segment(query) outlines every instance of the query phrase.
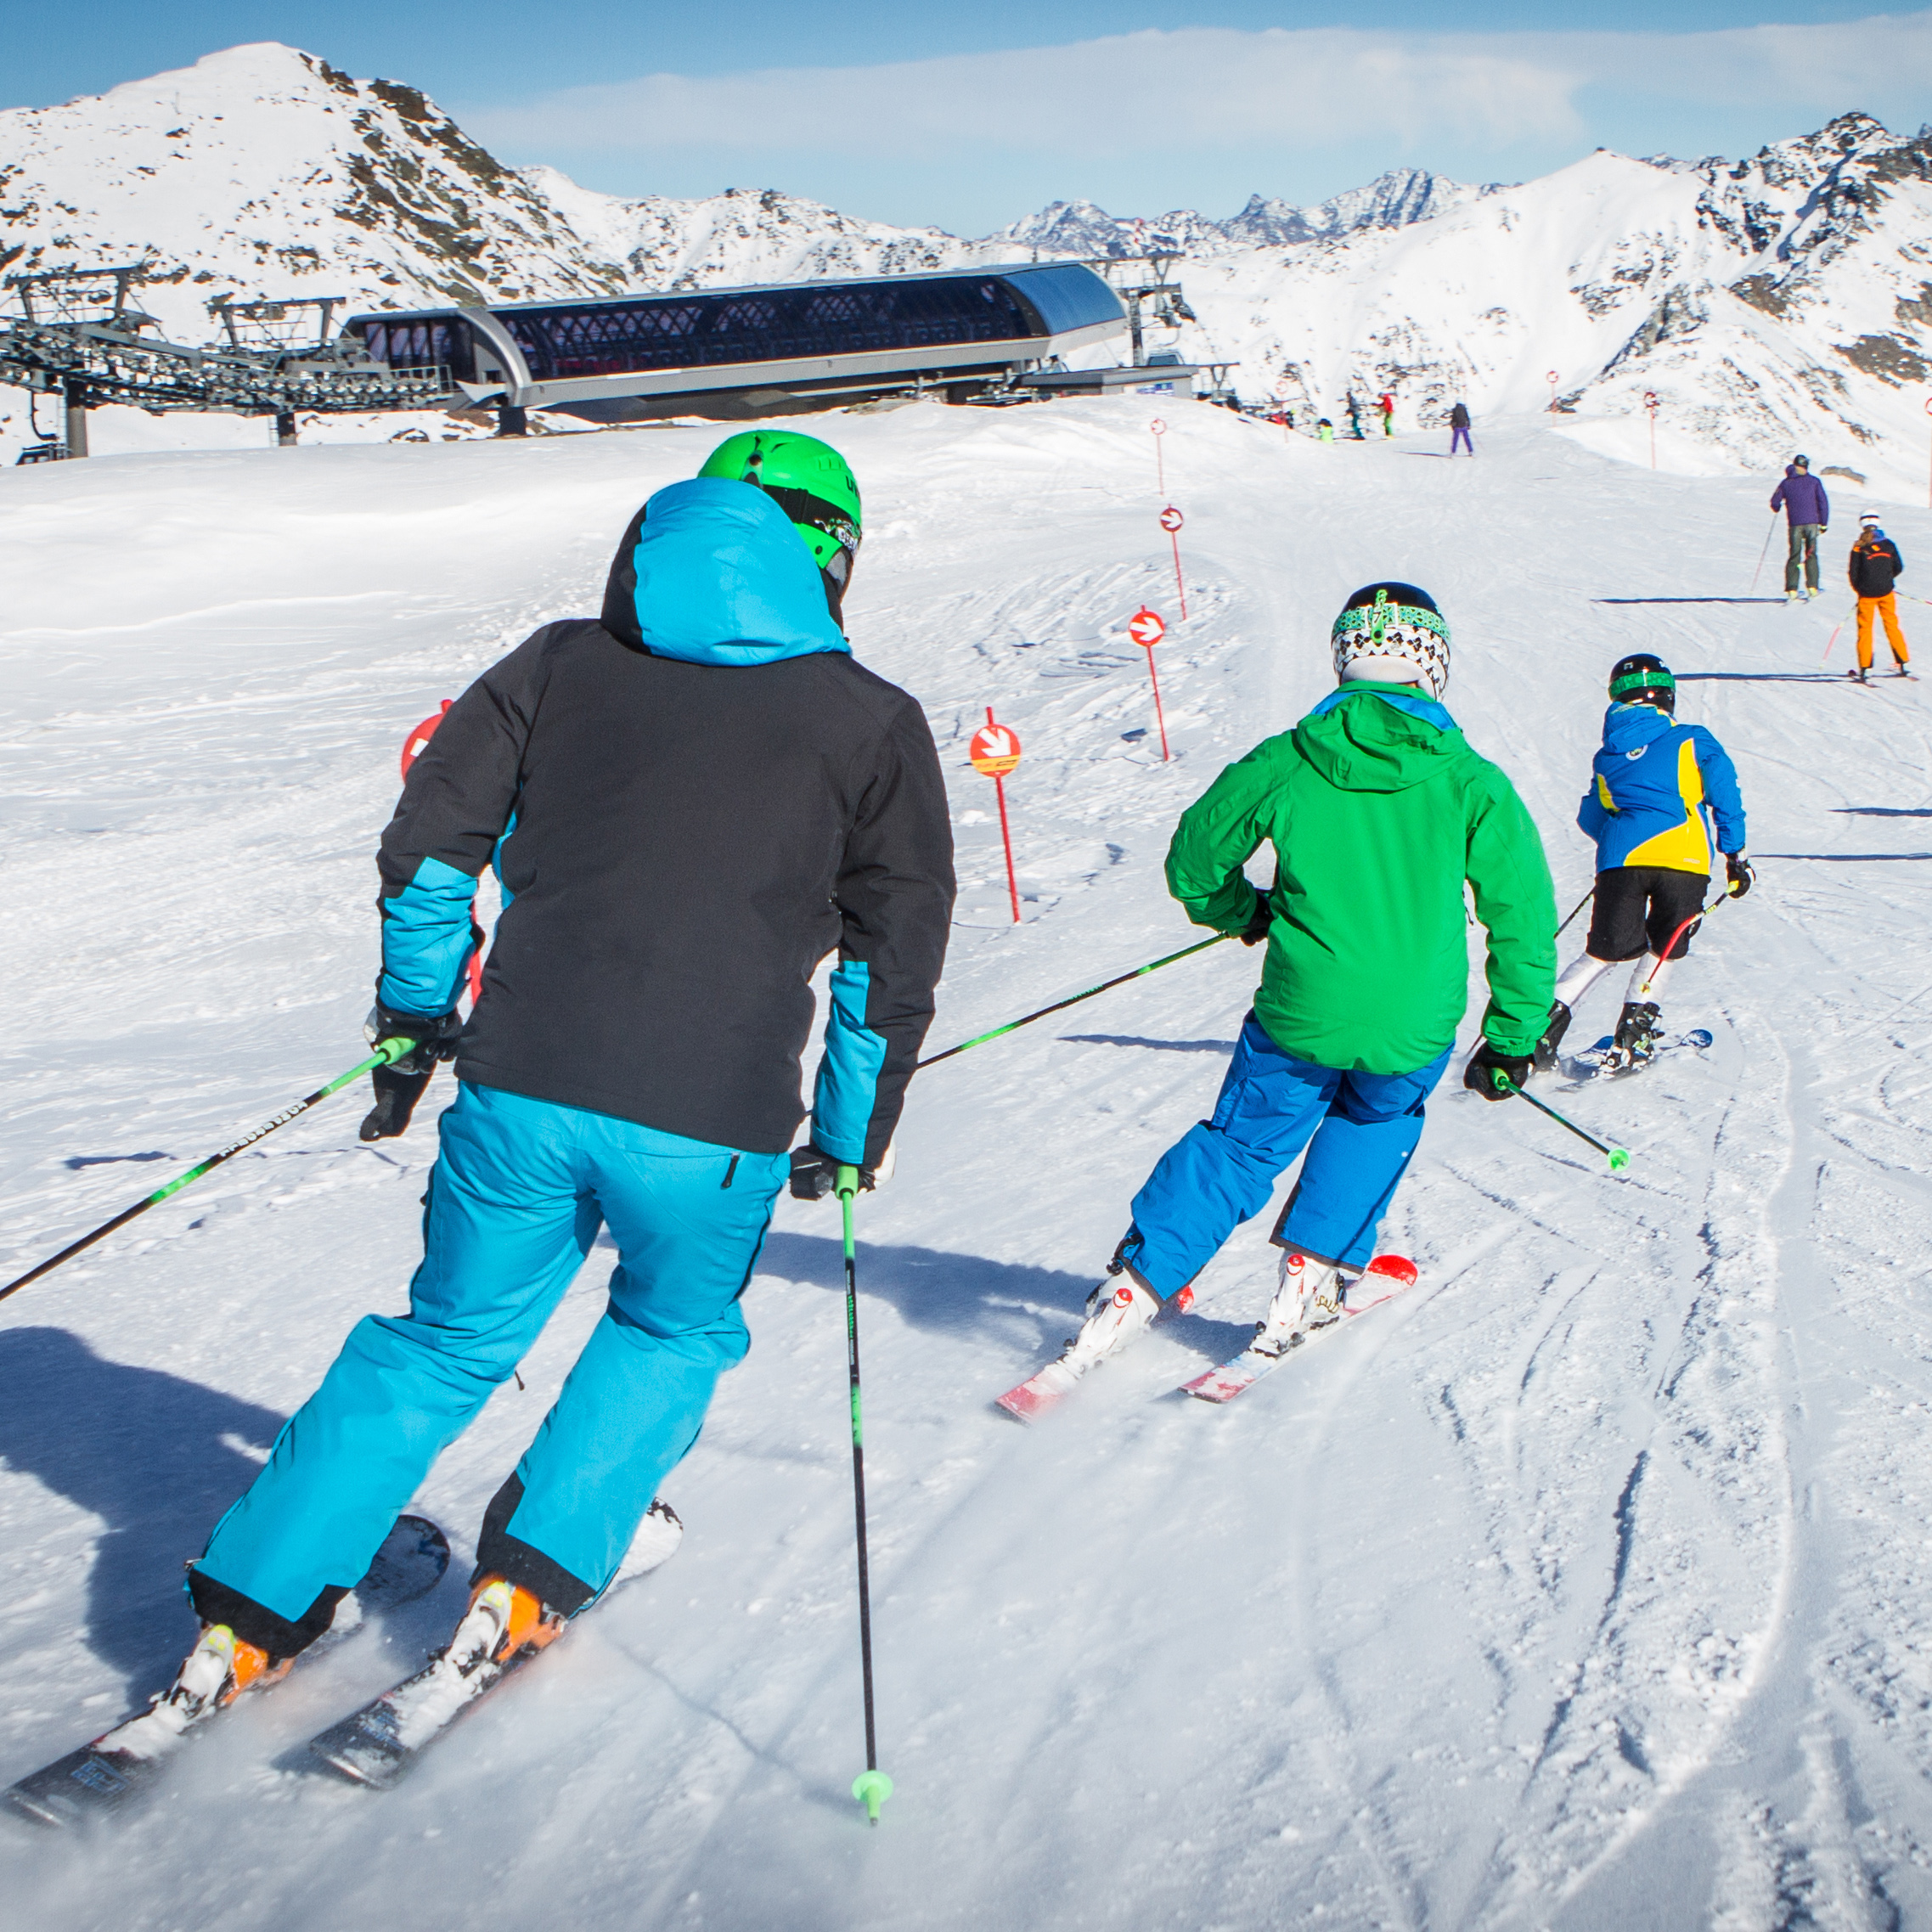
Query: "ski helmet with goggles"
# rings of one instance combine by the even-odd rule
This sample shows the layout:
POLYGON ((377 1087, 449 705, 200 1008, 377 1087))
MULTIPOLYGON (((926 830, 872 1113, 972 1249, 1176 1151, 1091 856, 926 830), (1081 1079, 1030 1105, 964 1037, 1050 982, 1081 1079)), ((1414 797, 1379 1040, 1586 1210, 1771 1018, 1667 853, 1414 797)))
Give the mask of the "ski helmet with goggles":
POLYGON ((1676 681, 1668 667, 1654 655, 1641 652, 1619 660, 1611 672, 1607 690, 1613 701, 1625 703, 1647 703, 1667 713, 1674 714, 1676 681))
POLYGON ((1338 681, 1424 682, 1434 699, 1440 701, 1448 680, 1450 650, 1450 630, 1429 594, 1408 583, 1388 582, 1366 585, 1349 598, 1332 626, 1331 642, 1338 681))
POLYGON ((859 487, 848 464, 836 449, 819 439, 786 431, 758 430, 734 434, 713 450, 698 473, 699 476, 742 481, 760 487, 789 518, 825 577, 835 611, 847 586, 861 538, 862 514, 859 487))

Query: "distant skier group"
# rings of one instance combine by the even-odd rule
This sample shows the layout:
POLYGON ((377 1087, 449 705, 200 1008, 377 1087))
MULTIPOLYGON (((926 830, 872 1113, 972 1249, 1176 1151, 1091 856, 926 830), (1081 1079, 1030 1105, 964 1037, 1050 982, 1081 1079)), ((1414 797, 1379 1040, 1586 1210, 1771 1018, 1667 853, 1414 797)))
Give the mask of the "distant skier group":
MULTIPOLYGON (((1874 622, 1882 622, 1897 677, 1909 677, 1910 652, 1897 615, 1895 581, 1904 570, 1904 560, 1896 543, 1887 535, 1876 512, 1860 515, 1858 532, 1847 558, 1847 576, 1856 602, 1856 667, 1846 675, 1867 683, 1873 663, 1874 622)), ((1785 574, 1786 599, 1792 605, 1822 595, 1819 544, 1829 525, 1830 505, 1822 482, 1811 475, 1807 455, 1794 456, 1770 501, 1774 517, 1781 509, 1787 517, 1788 545, 1785 574)))
MULTIPOLYGON (((947 791, 919 703, 854 662, 841 616, 862 538, 859 486, 839 453, 808 436, 760 429, 727 438, 695 477, 656 492, 622 532, 599 617, 546 624, 457 699, 413 764, 380 848, 382 962, 369 1036, 410 1043, 364 1132, 397 1135, 437 1063, 455 1061, 407 1314, 365 1317, 188 1574, 200 1636, 149 1721, 175 1735, 281 1674, 324 1631, 438 1456, 512 1375, 606 1227, 619 1250, 606 1310, 523 1456, 482 1513, 469 1606, 432 1670, 441 1710, 554 1638, 621 1574, 664 1479, 696 1440, 718 1379, 749 1346, 741 1307, 780 1190, 819 1200, 846 1169, 867 1190, 882 1179, 945 955, 955 887, 947 791), (493 865, 504 901, 473 1012, 459 1017, 477 878, 493 865), (793 1148, 815 966, 836 952, 807 1137, 793 1148)), ((1168 887, 1195 924, 1266 949, 1259 986, 1213 1110, 1154 1164, 1076 1335, 1011 1410, 1033 1414, 1147 1329, 1306 1153, 1273 1231, 1280 1275, 1249 1353, 1270 1361, 1415 1278, 1375 1244, 1465 1015, 1467 892, 1487 935, 1488 1001, 1462 1085, 1500 1102, 1554 1063, 1574 1008, 1602 974, 1634 960, 1614 1046, 1636 1064, 1656 1039, 1661 987, 1703 913, 1715 847, 1733 897, 1750 889, 1743 808, 1730 762, 1708 730, 1675 722, 1676 680, 1654 656, 1619 662, 1580 825, 1597 843, 1596 904, 1585 952, 1557 977, 1554 889, 1538 829, 1505 771, 1475 752, 1446 708, 1451 631, 1433 598, 1411 583, 1377 581, 1349 597, 1331 630, 1334 691, 1224 770, 1180 819, 1166 860, 1168 887), (1265 890, 1244 870, 1264 844, 1276 863, 1265 890)))

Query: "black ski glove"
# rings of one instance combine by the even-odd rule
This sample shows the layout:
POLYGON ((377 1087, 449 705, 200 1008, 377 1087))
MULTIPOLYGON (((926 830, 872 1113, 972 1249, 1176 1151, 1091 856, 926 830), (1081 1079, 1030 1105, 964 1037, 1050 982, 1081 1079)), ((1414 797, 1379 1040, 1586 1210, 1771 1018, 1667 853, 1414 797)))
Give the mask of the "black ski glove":
POLYGON ((1755 872, 1746 856, 1742 852, 1726 855, 1727 897, 1739 899, 1749 891, 1755 881, 1755 872))
POLYGON ((1248 926, 1237 935, 1243 945, 1250 947, 1267 940, 1270 930, 1272 915, 1270 894, 1255 887, 1255 906, 1248 926))
POLYGON ((414 1108, 432 1077, 437 1061, 454 1058, 462 1022, 455 1011, 431 1018, 394 1013, 378 1000, 365 1022, 364 1034, 372 1046, 390 1039, 406 1038, 414 1043, 410 1051, 397 1061, 371 1070, 375 1105, 360 1124, 359 1139, 365 1142, 400 1135, 407 1130, 414 1108))
MULTIPOLYGON (((837 1170, 844 1163, 808 1143, 791 1151, 789 1190, 792 1197, 807 1202, 826 1198, 836 1191, 837 1170)), ((881 1177, 872 1167, 859 1168, 859 1191, 870 1191, 881 1177)))
POLYGON ((1526 1084, 1531 1066, 1529 1056, 1504 1056, 1484 1039, 1467 1062, 1462 1085, 1494 1102, 1511 1097, 1511 1086, 1498 1085, 1495 1076, 1500 1073, 1516 1089, 1526 1084))

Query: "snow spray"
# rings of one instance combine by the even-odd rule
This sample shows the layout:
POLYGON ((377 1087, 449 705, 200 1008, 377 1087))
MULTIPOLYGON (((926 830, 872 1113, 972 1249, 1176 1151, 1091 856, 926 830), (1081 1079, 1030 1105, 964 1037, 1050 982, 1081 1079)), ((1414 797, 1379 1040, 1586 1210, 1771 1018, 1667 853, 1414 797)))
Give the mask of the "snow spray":
POLYGON ((853 1205, 860 1179, 856 1167, 842 1164, 836 1170, 836 1190, 841 1203, 847 1299, 850 1404, 853 1449, 861 1659, 867 1769, 854 1780, 852 1795, 865 1806, 870 1823, 877 1825, 882 1803, 893 1794, 893 1780, 877 1768, 864 1473, 853 1205))
POLYGON ((2 1301, 184 1187, 371 1070, 396 1062, 412 1051, 416 1043, 404 1037, 383 1040, 369 1057, 288 1108, 254 1130, 204 1160, 0 1289, 2 1301))

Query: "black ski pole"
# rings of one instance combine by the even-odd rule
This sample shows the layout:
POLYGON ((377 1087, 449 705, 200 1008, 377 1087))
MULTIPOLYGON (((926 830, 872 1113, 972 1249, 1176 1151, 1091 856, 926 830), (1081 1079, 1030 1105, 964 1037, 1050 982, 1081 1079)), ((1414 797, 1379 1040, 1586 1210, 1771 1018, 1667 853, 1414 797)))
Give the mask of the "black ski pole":
POLYGON ((1563 1116, 1510 1081, 1507 1074, 1496 1068, 1494 1072, 1495 1084, 1507 1089, 1513 1096, 1525 1100, 1533 1107, 1605 1155, 1613 1171, 1620 1171, 1627 1166, 1630 1158, 1628 1151, 1597 1140, 1563 1116))
POLYGON ((1555 937, 1558 937, 1584 909, 1594 896, 1595 886, 1593 882, 1593 885, 1557 929, 1555 937))
POLYGON ((918 1062, 915 1070, 921 1070, 1103 992, 1175 962, 1237 935, 1220 933, 1112 978, 918 1062))
POLYGON ((0 1302, 172 1195, 374 1068, 394 1062, 411 1051, 414 1043, 408 1039, 393 1039, 382 1042, 369 1057, 223 1149, 205 1159, 0 1289, 0 1302))
POLYGON ((836 1171, 836 1187, 842 1207, 846 1289, 860 1642, 867 1767, 853 1782, 853 1795, 865 1805, 870 1822, 876 1826, 882 1802, 893 1794, 893 1781, 877 1767, 864 1473, 853 1205, 859 1180, 857 1168, 842 1164, 836 1171))

